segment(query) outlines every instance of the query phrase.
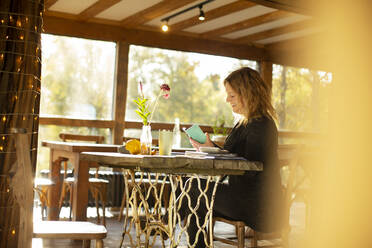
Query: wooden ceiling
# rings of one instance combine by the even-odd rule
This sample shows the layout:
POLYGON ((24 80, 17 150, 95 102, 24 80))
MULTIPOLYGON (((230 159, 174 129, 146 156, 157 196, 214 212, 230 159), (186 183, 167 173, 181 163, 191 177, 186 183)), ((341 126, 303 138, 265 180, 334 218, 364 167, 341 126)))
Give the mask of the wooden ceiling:
POLYGON ((203 9, 206 19, 202 21, 198 20, 199 8, 192 9, 169 20, 169 31, 165 34, 161 29, 161 19, 205 1, 203 0, 65 0, 45 0, 44 26, 47 33, 106 40, 125 40, 132 44, 136 44, 187 51, 202 52, 206 53, 259 60, 271 60, 279 63, 285 56, 276 50, 280 49, 293 48, 293 41, 315 37, 324 31, 308 13, 306 9, 296 6, 289 8, 285 4, 280 5, 281 1, 243 0, 216 0, 204 5, 203 9))

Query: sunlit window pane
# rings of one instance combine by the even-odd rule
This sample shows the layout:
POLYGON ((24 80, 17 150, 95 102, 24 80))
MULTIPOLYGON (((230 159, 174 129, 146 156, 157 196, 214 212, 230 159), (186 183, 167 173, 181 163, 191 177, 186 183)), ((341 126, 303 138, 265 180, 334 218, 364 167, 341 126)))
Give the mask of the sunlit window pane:
POLYGON ((83 119, 112 119, 113 79, 114 75, 115 55, 115 43, 100 41, 42 34, 42 76, 41 103, 40 114, 43 116, 56 116, 83 119))
POLYGON ((141 119, 135 112, 136 106, 133 100, 139 96, 138 83, 142 80, 144 87, 144 91, 145 97, 150 99, 150 111, 159 92, 159 86, 164 83, 170 84, 171 90, 171 97, 166 100, 161 98, 153 116, 152 122, 158 122, 173 123, 175 118, 178 117, 182 123, 197 123, 201 124, 214 125, 218 119, 225 119, 227 125, 232 127, 233 119, 231 108, 225 101, 225 92, 222 80, 232 71, 243 66, 248 66, 256 69, 256 61, 240 60, 226 57, 184 52, 130 45, 129 63, 129 78, 126 117, 126 121, 141 121, 141 119))
POLYGON ((328 124, 328 102, 329 94, 332 84, 332 74, 325 72, 279 65, 273 65, 273 101, 278 117, 278 126, 280 130, 303 131, 325 132, 328 124))

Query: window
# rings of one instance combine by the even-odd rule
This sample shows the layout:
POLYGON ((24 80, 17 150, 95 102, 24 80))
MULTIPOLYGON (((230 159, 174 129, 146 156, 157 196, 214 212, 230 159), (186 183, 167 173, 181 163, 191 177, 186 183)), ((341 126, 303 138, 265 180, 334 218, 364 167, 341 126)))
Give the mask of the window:
POLYGON ((70 118, 87 119, 112 119, 113 82, 115 62, 115 43, 108 42, 42 34, 42 68, 41 101, 40 116, 57 116, 70 118))
POLYGON ((273 98, 274 106, 277 112, 279 129, 284 129, 294 131, 304 131, 325 132, 328 124, 328 100, 329 94, 332 84, 332 73, 278 65, 273 65, 273 98))
MULTIPOLYGON (((113 90, 116 47, 115 43, 84 39, 42 34, 42 73, 40 115, 42 117, 48 117, 55 116, 59 117, 83 119, 112 120, 112 114, 113 90)), ((79 127, 71 127, 50 125, 46 126, 42 125, 39 128, 39 143, 37 167, 39 171, 43 169, 47 169, 49 164, 49 149, 42 147, 40 143, 43 140, 59 140, 58 134, 61 132, 72 133, 98 135, 102 135, 106 137, 105 142, 110 142, 111 138, 110 129, 79 127)))
POLYGON ((240 60, 226 57, 184 52, 130 45, 129 64, 128 93, 127 101, 126 121, 141 121, 140 117, 135 113, 136 106, 133 100, 139 96, 138 87, 138 83, 142 80, 144 87, 145 97, 154 101, 159 91, 159 86, 164 83, 170 84, 171 90, 171 97, 167 100, 162 100, 159 104, 154 114, 152 122, 156 122, 173 123, 176 117, 180 118, 181 123, 196 123, 210 125, 214 125, 217 118, 223 116, 229 126, 233 126, 233 118, 231 109, 225 101, 225 92, 222 80, 232 71, 242 66, 249 66, 256 69, 256 61, 240 60))

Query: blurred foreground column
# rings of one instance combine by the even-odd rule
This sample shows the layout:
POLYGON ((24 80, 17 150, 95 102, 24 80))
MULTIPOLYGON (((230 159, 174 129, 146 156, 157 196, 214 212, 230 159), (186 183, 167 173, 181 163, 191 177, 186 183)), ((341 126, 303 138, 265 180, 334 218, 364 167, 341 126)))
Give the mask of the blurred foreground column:
MULTIPOLYGON (((333 74, 333 87, 329 106, 330 130, 329 140, 324 149, 325 153, 321 165, 323 169, 317 175, 313 192, 313 206, 311 226, 307 241, 307 247, 372 247, 372 238, 371 234, 372 226, 372 159, 371 155, 372 139, 372 100, 371 45, 372 5, 371 1, 344 1, 318 1, 317 12, 317 17, 327 29, 323 34, 322 43, 327 49, 327 56, 322 57, 323 61, 328 63, 333 74)), ((313 51, 319 48, 312 46, 313 51)))
POLYGON ((42 26, 43 0, 0 0, 0 7, 0 247, 31 247, 31 240, 30 229, 27 229, 27 223, 32 223, 32 216, 20 218, 23 212, 32 209, 32 200, 25 205, 25 200, 33 197, 32 189, 22 187, 22 185, 32 185, 33 175, 25 177, 25 170, 34 175, 36 164, 38 128, 39 118, 40 89, 41 57, 40 37, 42 26), (22 137, 23 142, 19 142, 20 135, 19 130, 25 133, 22 137), (24 163, 27 159, 29 154, 31 158, 31 163, 24 163))

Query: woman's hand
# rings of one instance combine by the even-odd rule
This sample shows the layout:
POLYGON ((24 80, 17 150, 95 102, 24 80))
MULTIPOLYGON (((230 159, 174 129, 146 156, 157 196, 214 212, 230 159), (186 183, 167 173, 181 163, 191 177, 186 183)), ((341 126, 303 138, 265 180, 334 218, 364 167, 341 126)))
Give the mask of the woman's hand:
POLYGON ((210 139, 209 135, 208 133, 204 133, 206 134, 206 142, 203 144, 200 143, 195 140, 194 140, 191 138, 189 138, 190 142, 194 148, 196 148, 197 151, 199 151, 199 148, 202 147, 214 147, 214 145, 210 139))

